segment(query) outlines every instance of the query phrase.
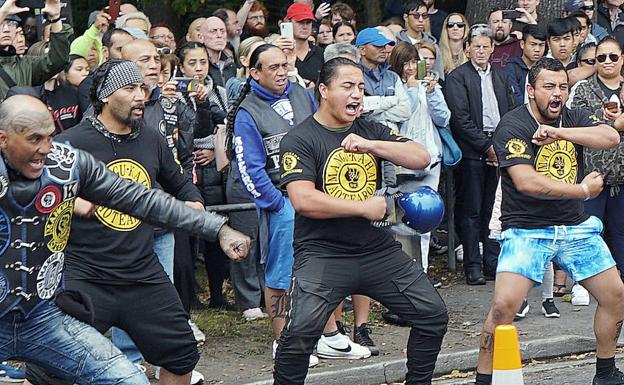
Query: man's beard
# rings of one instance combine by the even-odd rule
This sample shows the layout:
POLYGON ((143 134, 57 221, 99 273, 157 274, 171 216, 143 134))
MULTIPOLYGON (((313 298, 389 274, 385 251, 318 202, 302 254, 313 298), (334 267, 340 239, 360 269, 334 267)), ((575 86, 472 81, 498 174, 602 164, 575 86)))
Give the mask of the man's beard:
POLYGON ((500 43, 500 42, 504 42, 507 38, 509 36, 505 36, 505 35, 504 31, 496 31, 494 35, 494 40, 495 40, 500 43))
POLYGON ((246 24, 243 31, 245 35, 250 36, 258 36, 263 38, 267 36, 268 34, 268 28, 266 23, 259 27, 253 27, 249 25, 246 24))
POLYGON ((132 112, 139 108, 133 108, 129 111, 128 115, 124 121, 124 124, 133 131, 135 131, 141 129, 145 124, 144 116, 145 112, 144 107, 142 107, 143 111, 143 116, 139 118, 133 117, 132 112))

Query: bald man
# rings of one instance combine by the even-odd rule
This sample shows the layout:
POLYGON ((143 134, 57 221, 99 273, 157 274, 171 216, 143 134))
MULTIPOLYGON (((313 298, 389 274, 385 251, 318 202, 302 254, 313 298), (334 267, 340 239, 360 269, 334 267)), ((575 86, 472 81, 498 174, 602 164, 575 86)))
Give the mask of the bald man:
POLYGON ((192 21, 188 28, 187 33, 185 37, 187 42, 203 42, 201 34, 201 27, 204 22, 207 18, 201 17, 192 21))
POLYGON ((125 3, 120 5, 120 15, 123 15, 132 13, 137 12, 139 11, 137 7, 132 4, 128 3, 125 3))
POLYGON ((202 40, 207 49, 209 58, 209 74, 215 83, 220 86, 224 87, 228 79, 236 76, 236 65, 233 60, 227 55, 225 50, 227 43, 227 31, 225 23, 219 18, 215 16, 210 16, 202 23, 200 28, 202 40))

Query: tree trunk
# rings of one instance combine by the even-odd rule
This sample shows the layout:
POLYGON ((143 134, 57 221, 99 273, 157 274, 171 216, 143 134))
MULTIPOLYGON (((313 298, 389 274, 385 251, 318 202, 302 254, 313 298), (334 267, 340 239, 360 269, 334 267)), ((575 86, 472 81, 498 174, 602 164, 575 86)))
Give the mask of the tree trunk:
POLYGON ((362 8, 358 10, 358 6, 354 6, 357 11, 358 29, 362 29, 364 25, 375 26, 381 24, 383 17, 383 2, 380 0, 365 0, 358 4, 362 4, 362 8))
MULTIPOLYGON (((503 9, 511 9, 517 5, 517 1, 503 0, 467 0, 466 15, 471 24, 480 23, 487 23, 487 20, 490 10, 497 6, 503 9)), ((546 25, 547 22, 555 18, 562 17, 563 6, 565 1, 563 0, 544 0, 540 2, 538 10, 540 25, 546 25)))

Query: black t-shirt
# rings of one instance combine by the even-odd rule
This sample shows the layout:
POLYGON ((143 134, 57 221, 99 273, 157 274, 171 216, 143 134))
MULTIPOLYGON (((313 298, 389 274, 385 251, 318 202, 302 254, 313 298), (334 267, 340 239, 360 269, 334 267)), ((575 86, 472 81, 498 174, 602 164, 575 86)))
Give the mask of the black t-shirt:
POLYGON ((324 62, 324 50, 316 45, 310 45, 310 50, 302 62, 298 57, 295 64, 297 69, 298 73, 302 78, 315 83, 316 84, 318 80, 321 68, 324 62))
MULTIPOLYGON (((317 190, 336 198, 355 201, 363 201, 371 197, 381 185, 381 159, 370 154, 348 153, 341 148, 341 141, 350 134, 354 133, 366 139, 403 142, 409 140, 383 125, 360 118, 356 119, 350 128, 342 132, 331 131, 321 125, 311 116, 293 129, 282 139, 280 147, 281 171, 281 184, 284 189, 289 182, 304 180, 314 182, 317 190)), ((313 219, 297 213, 295 218, 294 241, 294 250, 296 255, 309 252, 328 257, 343 256, 356 256, 374 253, 400 246, 387 231, 372 226, 370 221, 362 217, 356 217, 325 219, 313 219)))
MULTIPOLYGON (((156 283, 168 282, 168 278, 153 251, 154 229, 151 225, 134 217, 106 207, 100 206, 91 218, 73 217, 71 228, 71 233, 65 253, 65 278, 70 279, 85 279, 109 284, 156 283)), ((201 196, 198 191, 182 173, 163 137, 154 128, 144 127, 134 139, 126 136, 120 142, 112 138, 107 138, 95 128, 88 119, 71 129, 57 136, 55 140, 64 143, 68 142, 75 147, 87 151, 97 159, 105 163, 108 169, 127 179, 132 180, 152 189, 157 181, 165 190, 182 200, 201 201, 201 196)))
MULTIPOLYGON (((520 164, 531 164, 538 173, 560 182, 571 184, 579 183, 583 175, 583 147, 564 140, 560 140, 545 146, 539 146, 532 143, 532 138, 538 127, 538 123, 529 112, 528 105, 516 109, 503 116, 496 132, 494 144, 500 166, 502 189, 502 213, 501 218, 503 230, 510 228, 522 228, 529 229, 546 227, 556 225, 577 225, 587 219, 588 215, 584 212, 582 200, 568 199, 540 199, 518 192, 508 172, 508 167, 520 164)), ((585 110, 579 109, 570 110, 565 108, 563 112, 562 127, 586 127, 601 124, 600 120, 585 110)), ((551 125, 560 126, 560 120, 551 125)))
POLYGON ((52 91, 44 91, 44 97, 51 110, 57 131, 58 132, 62 132, 77 125, 82 119, 82 110, 80 106, 80 101, 78 91, 76 88, 64 85, 60 85, 52 91))
POLYGON ((605 95, 607 100, 609 101, 613 101, 619 104, 620 104, 619 96, 621 91, 621 86, 616 89, 615 90, 608 87, 597 77, 598 83, 601 89, 605 95))

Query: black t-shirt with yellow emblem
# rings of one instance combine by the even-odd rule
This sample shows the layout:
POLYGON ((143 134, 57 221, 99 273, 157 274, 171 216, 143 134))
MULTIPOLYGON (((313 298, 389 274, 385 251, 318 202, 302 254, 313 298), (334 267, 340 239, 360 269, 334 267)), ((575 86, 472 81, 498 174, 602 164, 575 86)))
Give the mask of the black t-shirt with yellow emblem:
MULTIPOLYGON (((314 182, 317 189, 335 198, 356 201, 363 201, 371 197, 381 185, 381 159, 370 154, 352 153, 347 152, 340 146, 343 139, 352 133, 371 140, 398 141, 409 141, 383 125, 359 118, 347 130, 333 131, 322 126, 311 116, 293 129, 281 140, 281 184, 284 189, 289 182, 304 180, 314 182)), ((387 232, 371 225, 370 221, 362 217, 356 217, 325 219, 313 219, 297 213, 295 219, 294 244, 295 254, 309 252, 328 257, 341 256, 355 256, 391 250, 400 246, 387 232)))
MULTIPOLYGON (((583 147, 561 139, 543 147, 532 143, 532 138, 539 125, 529 111, 528 105, 516 109, 508 113, 501 119, 494 140, 495 149, 500 166, 502 190, 501 220, 503 230, 510 228, 534 229, 557 225, 578 225, 589 217, 584 211, 582 201, 574 199, 540 199, 518 192, 506 168, 519 164, 530 164, 541 174, 557 181, 570 184, 579 183, 583 176, 583 147)), ((586 127, 603 123, 586 110, 578 109, 570 110, 565 107, 560 120, 550 125, 568 127, 586 127)))

